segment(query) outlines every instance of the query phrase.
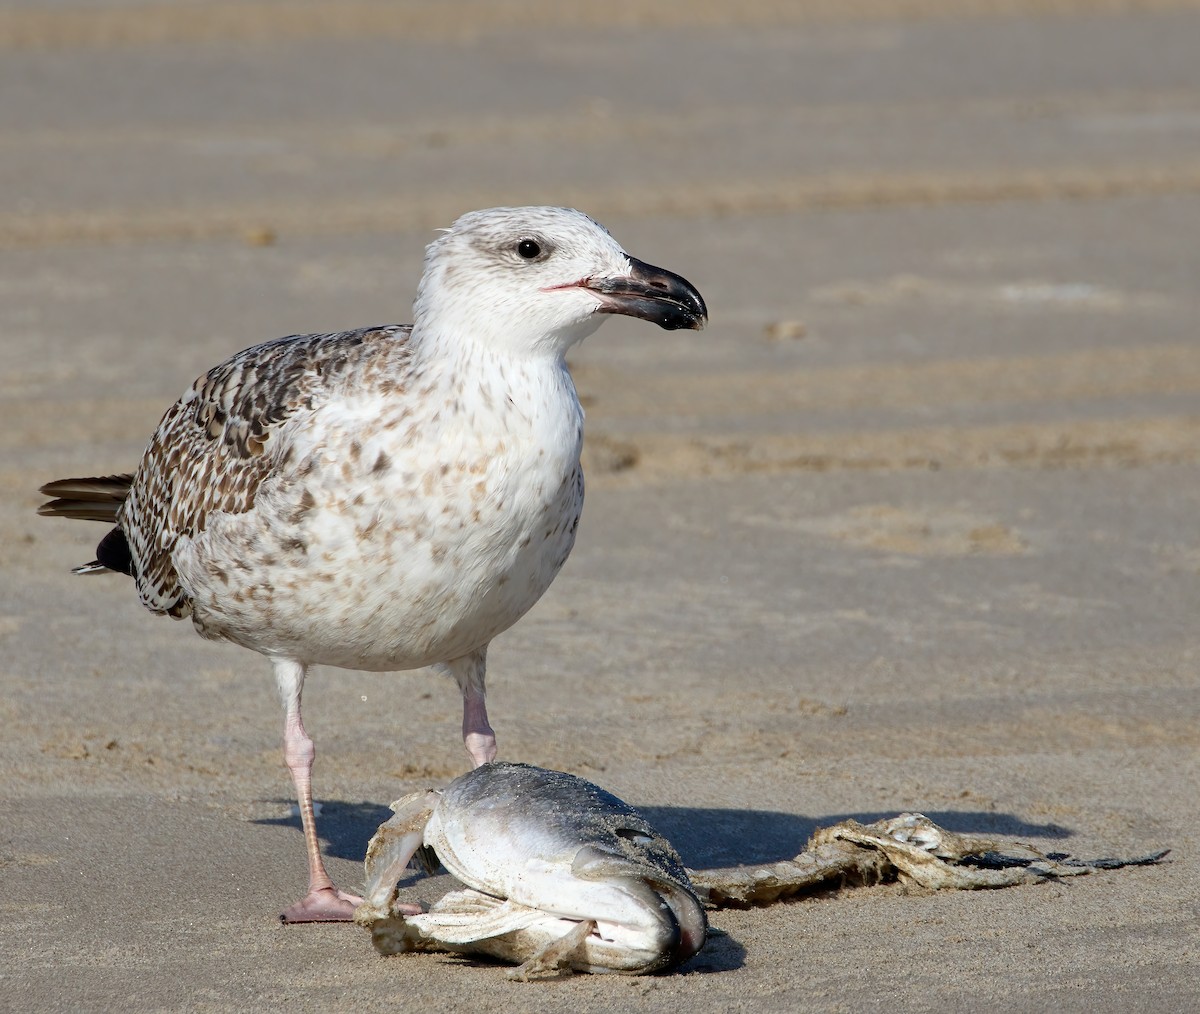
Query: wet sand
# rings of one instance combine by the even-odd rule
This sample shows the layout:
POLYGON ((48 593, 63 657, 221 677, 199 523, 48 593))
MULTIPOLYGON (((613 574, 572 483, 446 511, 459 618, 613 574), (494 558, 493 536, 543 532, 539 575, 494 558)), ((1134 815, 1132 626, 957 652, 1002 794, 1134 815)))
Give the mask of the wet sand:
MULTIPOLYGON (((602 6, 253 3, 10 3, 0 14, 0 793, 0 1009, 39 1011, 349 1009, 516 1011, 834 1010, 1191 1011, 1200 988, 1200 708, 1197 697, 1200 512, 1200 4, 1185 2, 610 3, 602 6), (931 895, 878 885, 760 910, 715 913, 720 935, 678 975, 512 984, 497 966, 432 955, 381 959, 354 926, 280 927, 275 913, 303 887, 303 847, 279 750, 280 712, 266 661, 143 612, 126 579, 73 577, 104 529, 36 518, 36 486, 53 478, 131 469, 160 414, 199 372, 238 349, 278 335, 406 320, 430 231, 470 208, 524 202, 575 204, 599 218, 636 255, 685 273, 709 299, 711 328, 696 336, 614 320, 571 359, 588 415, 588 500, 575 553, 549 594, 492 648, 488 699, 504 757, 582 774, 646 810, 694 868, 788 858, 821 824, 919 810, 953 830, 998 834, 1089 857, 1173 849, 1166 864, 1005 891, 931 895)), ((455 688, 429 672, 377 674, 317 669, 305 692, 327 855, 340 882, 355 883, 365 843, 391 800, 464 771, 455 688)))

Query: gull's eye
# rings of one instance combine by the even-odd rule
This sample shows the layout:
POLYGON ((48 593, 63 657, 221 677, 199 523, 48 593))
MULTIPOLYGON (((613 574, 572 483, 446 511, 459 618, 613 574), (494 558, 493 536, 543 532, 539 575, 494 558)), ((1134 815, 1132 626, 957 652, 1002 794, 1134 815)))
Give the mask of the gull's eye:
POLYGON ((523 239, 517 245, 517 252, 520 257, 527 260, 533 260, 538 258, 542 252, 542 247, 538 242, 532 239, 523 239))

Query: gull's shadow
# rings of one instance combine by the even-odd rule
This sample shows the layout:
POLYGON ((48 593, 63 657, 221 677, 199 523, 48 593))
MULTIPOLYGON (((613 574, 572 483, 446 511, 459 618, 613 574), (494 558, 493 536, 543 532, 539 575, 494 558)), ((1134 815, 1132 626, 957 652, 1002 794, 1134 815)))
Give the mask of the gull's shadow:
MULTIPOLYGON (((367 844, 380 825, 393 816, 389 806, 368 802, 352 802, 340 800, 322 800, 317 826, 323 854, 362 863, 367 844)), ((301 822, 298 812, 284 817, 254 819, 253 823, 266 826, 289 827, 302 832, 301 822)), ((266 801, 284 806, 295 806, 294 802, 286 799, 266 801)))
MULTIPOLYGON (((771 863, 794 858, 816 830, 850 819, 866 824, 898 815, 902 810, 843 813, 814 818, 775 811, 710 808, 649 806, 638 809, 675 847, 688 867, 694 869, 771 863)), ((999 837, 1065 839, 1073 833, 1057 824, 1031 824, 1014 815, 982 811, 923 811, 926 816, 945 829, 957 833, 995 835, 999 837)))
MULTIPOLYGON (((865 824, 897 815, 903 810, 849 812, 816 817, 764 810, 663 806, 642 806, 638 810, 675 846, 687 866, 693 869, 771 863, 794 858, 815 831, 851 818, 865 824)), ((317 826, 325 855, 361 862, 369 839, 392 814, 389 807, 375 803, 323 800, 317 826)), ((1010 814, 981 811, 922 811, 938 825, 952 832, 1024 839, 1035 838, 1061 840, 1070 837, 1073 832, 1057 824, 1034 824, 1010 814)), ((302 829, 298 814, 283 817, 255 819, 255 824, 302 829)), ((290 806, 290 800, 280 799, 269 801, 290 806)))

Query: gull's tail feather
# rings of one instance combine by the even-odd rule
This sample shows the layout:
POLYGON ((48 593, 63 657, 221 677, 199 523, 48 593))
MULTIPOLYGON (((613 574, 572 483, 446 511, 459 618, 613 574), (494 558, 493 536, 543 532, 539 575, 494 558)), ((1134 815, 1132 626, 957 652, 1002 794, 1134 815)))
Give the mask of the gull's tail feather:
POLYGON ((40 487, 39 492, 43 495, 56 498, 38 507, 39 515, 116 523, 118 510, 128 494, 133 478, 132 473, 111 476, 67 479, 54 481, 40 487))
MULTIPOLYGON (((133 480, 132 473, 103 477, 75 478, 55 481, 42 486, 39 492, 54 499, 39 506, 38 514, 47 516, 99 521, 116 524, 118 512, 128 493, 133 480)), ((72 569, 74 573, 83 574, 101 572, 107 570, 133 575, 132 558, 124 532, 116 526, 97 546, 97 560, 72 569)))

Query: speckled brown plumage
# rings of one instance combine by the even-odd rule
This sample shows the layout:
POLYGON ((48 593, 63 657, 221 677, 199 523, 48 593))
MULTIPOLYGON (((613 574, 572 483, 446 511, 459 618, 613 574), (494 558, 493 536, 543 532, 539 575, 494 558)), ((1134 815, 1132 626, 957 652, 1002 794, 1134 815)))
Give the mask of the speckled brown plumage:
POLYGON ((275 470, 290 466, 291 443, 280 439, 281 426, 298 414, 308 413, 348 384, 361 383, 370 372, 394 373, 407 362, 410 327, 388 326, 337 333, 291 336, 249 348, 208 371, 165 413, 148 445, 117 519, 129 542, 140 599, 150 610, 178 617, 191 613, 190 595, 182 585, 172 556, 179 538, 204 532, 210 512, 240 514, 250 510, 263 480, 275 470))

